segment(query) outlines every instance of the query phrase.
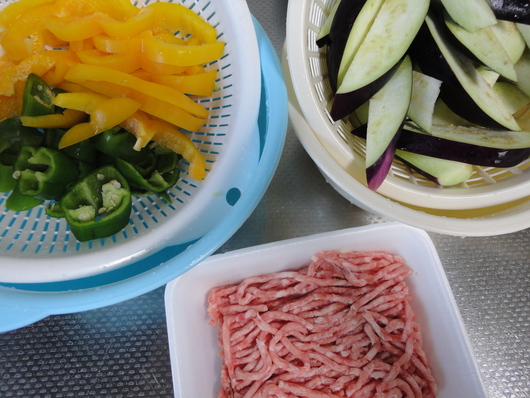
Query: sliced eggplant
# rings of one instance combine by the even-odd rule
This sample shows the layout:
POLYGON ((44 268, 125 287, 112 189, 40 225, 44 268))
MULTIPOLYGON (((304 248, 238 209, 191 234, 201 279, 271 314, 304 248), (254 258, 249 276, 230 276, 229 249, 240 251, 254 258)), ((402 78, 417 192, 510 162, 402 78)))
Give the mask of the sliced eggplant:
POLYGON ((518 77, 516 85, 521 91, 530 96, 530 49, 526 49, 519 61, 515 65, 515 69, 518 77))
POLYGON ((524 93, 513 84, 511 82, 503 81, 499 81, 494 84, 493 89, 495 93, 499 96, 512 114, 516 113, 522 108, 530 103, 530 97, 524 93))
POLYGON ((429 8, 430 0, 386 0, 377 14, 372 26, 369 30, 354 56, 336 93, 330 114, 334 120, 338 120, 346 116, 378 92, 391 77, 397 68, 399 62, 405 54, 421 26, 429 8))
POLYGON ((497 72, 508 79, 515 81, 517 77, 513 63, 504 46, 499 39, 492 27, 486 27, 473 32, 469 31, 458 24, 452 19, 448 13, 444 11, 443 16, 444 22, 452 36, 474 57, 482 64, 497 72))
POLYGON ((521 23, 526 24, 530 24, 530 2, 527 0, 489 0, 491 8, 493 12, 497 19, 521 23))
POLYGON ((369 100, 366 146, 366 175, 368 187, 372 190, 377 190, 384 180, 391 166, 395 151, 396 144, 407 114, 412 94, 412 65, 410 57, 406 56, 393 76, 386 85, 369 100))
MULTIPOLYGON (((478 166, 503 168, 516 166, 530 157, 530 132, 515 132, 507 130, 499 131, 459 126, 433 126, 432 131, 434 135, 423 133, 418 129, 406 124, 403 129, 396 144, 396 149, 428 156, 470 164, 478 166)), ((352 133, 361 138, 366 139, 366 125, 356 128, 352 133)))
POLYGON ((342 0, 339 4, 329 30, 327 41, 326 62, 331 89, 335 92, 338 86, 338 79, 339 69, 347 43, 349 34, 363 6, 367 0, 358 0, 354 1, 346 0, 342 0))
POLYGON ((417 71, 413 71, 413 83, 411 101, 408 111, 408 117, 412 120, 425 131, 430 131, 432 124, 434 110, 440 91, 441 81, 417 71))
POLYGON ((521 57, 526 47, 526 43, 522 34, 519 30, 514 22, 499 20, 496 25, 490 27, 503 45, 513 64, 517 63, 521 57))
POLYGON ((454 21, 468 31, 473 32, 494 25, 497 21, 495 16, 487 1, 488 0, 441 0, 442 4, 454 21))
POLYGON ((473 124, 466 120, 456 114, 439 98, 436 103, 434 108, 432 120, 432 126, 443 126, 452 125, 461 126, 470 126, 473 124))
POLYGON ((474 171, 473 166, 469 164, 436 158, 399 150, 396 150, 396 157, 409 167, 430 180, 441 186, 448 187, 460 184, 468 180, 472 175, 474 171))
POLYGON ((316 43, 319 48, 326 46, 329 42, 329 32, 335 15, 338 7, 343 0, 337 0, 332 7, 321 28, 318 34, 316 39, 316 43))
POLYGON ((500 74, 488 68, 483 65, 478 65, 477 70, 488 84, 493 87, 495 83, 496 83, 500 76, 500 74))
POLYGON ((518 29, 523 37, 526 43, 527 47, 530 46, 530 25, 518 23, 516 25, 518 29))
POLYGON ((348 68, 351 63, 361 44, 365 38, 385 0, 367 0, 360 11, 349 33, 338 73, 337 85, 341 85, 348 68))
POLYGON ((477 125, 490 128, 506 128, 512 130, 521 130, 513 116, 502 102, 495 94, 492 88, 484 79, 470 60, 455 50, 444 35, 434 18, 429 15, 425 18, 425 23, 420 30, 411 47, 411 54, 421 71, 442 81, 440 96, 450 109, 463 118, 477 125))

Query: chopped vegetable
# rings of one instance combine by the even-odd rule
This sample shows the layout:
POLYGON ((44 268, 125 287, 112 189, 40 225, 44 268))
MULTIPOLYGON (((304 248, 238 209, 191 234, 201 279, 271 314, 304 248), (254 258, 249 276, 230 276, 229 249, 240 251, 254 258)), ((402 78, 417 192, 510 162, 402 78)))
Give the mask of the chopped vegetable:
POLYGON ((60 205, 72 232, 79 241, 85 241, 102 238, 113 235, 125 227, 129 221, 132 203, 128 181, 112 166, 104 166, 94 171, 76 183, 60 201, 60 205))

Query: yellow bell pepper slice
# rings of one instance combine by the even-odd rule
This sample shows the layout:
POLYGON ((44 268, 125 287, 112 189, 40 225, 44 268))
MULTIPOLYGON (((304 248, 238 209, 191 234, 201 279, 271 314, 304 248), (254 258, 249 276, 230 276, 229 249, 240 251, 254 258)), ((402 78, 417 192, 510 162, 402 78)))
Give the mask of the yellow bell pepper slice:
POLYGON ((54 105, 60 107, 69 109, 73 109, 84 112, 90 114, 97 105, 109 99, 109 97, 104 95, 95 93, 79 92, 68 92, 57 94, 54 99, 54 105))
POLYGON ((172 104, 198 117, 205 118, 208 116, 208 111, 201 105, 195 102, 184 94, 171 88, 156 83, 145 81, 139 78, 126 73, 99 66, 80 64, 76 64, 70 68, 65 77, 66 80, 76 83, 82 83, 86 81, 99 81, 116 84, 116 85, 135 90, 149 96, 172 104))
POLYGON ((202 96, 211 96, 215 88, 215 83, 217 72, 215 71, 208 71, 208 72, 186 75, 151 75, 150 80, 157 83, 170 87, 187 94, 202 96))
POLYGON ((167 75, 174 74, 180 74, 186 72, 187 67, 164 64, 162 63, 153 61, 145 57, 141 57, 140 62, 141 68, 150 73, 157 74, 163 74, 167 75))
POLYGON ((173 32, 182 32, 197 37, 203 43, 215 43, 217 36, 216 29, 192 10, 181 4, 162 2, 155 2, 148 5, 145 9, 154 9, 156 16, 153 21, 152 31, 156 32, 160 32, 165 30, 169 30, 173 32))
MULTIPOLYGON (((41 76, 53 67, 55 63, 54 59, 44 53, 32 55, 24 59, 19 64, 7 64, 12 66, 3 70, 0 76, 0 95, 5 95, 9 96, 15 94, 15 83, 18 81, 25 81, 31 73, 41 76)), ((4 66, 0 66, 0 70, 4 68, 4 66)))
POLYGON ((108 19, 104 21, 101 21, 101 26, 106 35, 115 38, 130 38, 136 36, 149 29, 150 29, 153 23, 154 15, 154 11, 148 7, 139 10, 138 14, 122 21, 108 19))
POLYGON ((119 125, 133 134, 138 138, 143 136, 143 141, 152 140, 182 155, 184 159, 190 163, 189 172, 190 177, 200 181, 206 176, 206 163, 202 154, 186 134, 180 131, 171 124, 157 119, 150 118, 142 112, 139 111, 119 125))
POLYGON ((223 55, 224 49, 224 42, 216 42, 199 45, 182 45, 165 41, 153 36, 152 32, 148 31, 142 34, 143 54, 150 60, 170 65, 183 66, 204 65, 219 59, 223 55))
POLYGON ((109 68, 126 73, 132 72, 140 68, 140 63, 139 54, 136 52, 131 52, 120 54, 109 54, 96 49, 92 49, 90 50, 83 50, 76 53, 79 58, 84 64, 93 65, 109 68))
POLYGON ((88 15, 78 16, 69 16, 50 19, 45 21, 45 27, 58 38, 68 42, 84 40, 100 34, 104 31, 101 25, 101 21, 110 18, 108 15, 100 12, 96 12, 88 15))
POLYGON ((76 124, 68 130, 66 132, 61 139, 58 146, 61 149, 88 139, 118 125, 131 116, 139 109, 140 105, 139 103, 128 98, 109 98, 95 104, 90 109, 90 122, 76 124))
POLYGON ((127 88, 106 82, 100 82, 88 81, 80 84, 85 87, 90 91, 99 93, 109 97, 114 97, 123 96, 132 99, 141 103, 140 110, 164 120, 186 130, 193 131, 197 131, 205 124, 205 119, 196 117, 185 111, 179 107, 160 99, 151 97, 132 89, 127 88))
POLYGON ((82 122, 86 118, 87 114, 81 111, 73 109, 65 109, 63 113, 54 114, 38 116, 21 116, 20 118, 22 125, 29 127, 40 128, 70 128, 75 125, 82 122))
POLYGON ((124 38, 120 39, 111 37, 104 34, 103 34, 92 37, 92 40, 95 48, 101 51, 109 53, 118 54, 130 53, 131 52, 141 53, 142 49, 142 44, 140 36, 137 36, 129 38, 124 38))
POLYGON ((54 66, 42 76, 48 85, 52 86, 56 86, 60 84, 64 79, 65 74, 70 67, 76 63, 80 62, 80 60, 75 53, 70 51, 52 50, 48 50, 45 54, 51 57, 55 60, 54 66))
POLYGON ((0 26, 5 28, 9 28, 18 17, 24 14, 30 10, 41 5, 55 1, 56 0, 18 0, 8 4, 0 13, 0 26))
POLYGON ((15 96, 8 96, 0 95, 0 121, 4 120, 4 119, 12 117, 15 114, 16 110, 16 100, 15 96))

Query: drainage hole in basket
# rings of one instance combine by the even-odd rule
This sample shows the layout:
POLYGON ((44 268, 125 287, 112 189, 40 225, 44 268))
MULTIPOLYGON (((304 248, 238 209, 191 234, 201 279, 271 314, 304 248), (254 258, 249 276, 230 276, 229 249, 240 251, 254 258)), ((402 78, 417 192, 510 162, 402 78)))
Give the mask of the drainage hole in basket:
POLYGON ((231 206, 233 206, 237 203, 241 196, 241 191, 237 188, 234 187, 227 191, 226 198, 227 203, 231 206))

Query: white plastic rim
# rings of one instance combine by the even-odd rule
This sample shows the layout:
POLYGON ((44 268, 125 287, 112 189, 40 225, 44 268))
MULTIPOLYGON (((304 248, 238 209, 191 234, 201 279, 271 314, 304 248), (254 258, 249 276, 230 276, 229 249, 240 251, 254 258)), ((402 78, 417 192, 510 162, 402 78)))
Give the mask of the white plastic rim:
MULTIPOLYGON (((245 0, 185 0, 180 2, 199 14, 217 29, 218 38, 226 43, 224 56, 210 67, 219 70, 217 83, 220 88, 211 98, 197 98, 209 111, 209 118, 201 130, 192 134, 191 138, 204 155, 207 162, 208 175, 201 183, 187 177, 187 165, 183 163, 181 177, 175 188, 169 191, 174 203, 170 204, 156 196, 134 198, 130 224, 121 232, 108 238, 82 243, 76 241, 63 220, 52 219, 46 216, 42 206, 25 212, 11 212, 4 209, 3 202, 8 195, 0 196, 0 282, 13 283, 44 283, 83 278, 112 270, 134 262, 167 246, 190 242, 199 239, 221 220, 229 207, 233 205, 228 198, 232 189, 242 194, 251 179, 259 160, 259 137, 257 123, 261 92, 260 54, 251 15, 245 0)), ((0 0, 1 7, 11 2, 0 0)))
MULTIPOLYGON (((332 92, 326 76, 325 51, 316 46, 316 37, 335 1, 303 0, 289 3, 287 15, 287 32, 285 45, 294 93, 298 101, 302 113, 321 145, 325 147, 339 165, 351 172, 364 188, 366 187, 364 172, 364 149, 356 145, 352 152, 352 142, 349 136, 352 126, 349 122, 343 121, 333 122, 329 114, 331 108, 332 92)), ((377 192, 382 195, 410 205, 434 209, 451 210, 475 209, 496 206, 524 198, 530 196, 530 174, 527 170, 530 166, 530 158, 516 167, 504 169, 476 167, 472 177, 466 182, 456 187, 442 188, 411 171, 400 162, 395 161, 387 177, 377 192)))
POLYGON ((492 236, 516 232, 530 227, 530 198, 503 204, 502 206, 488 208, 458 211, 439 211, 431 209, 411 206, 401 203, 370 190, 355 177, 358 168, 345 168, 324 148, 317 135, 310 127, 301 111, 293 91, 285 58, 283 62, 284 73, 289 96, 289 118, 291 125, 302 145, 326 179, 329 184, 348 201, 364 210, 405 224, 432 232, 458 236, 492 236))

